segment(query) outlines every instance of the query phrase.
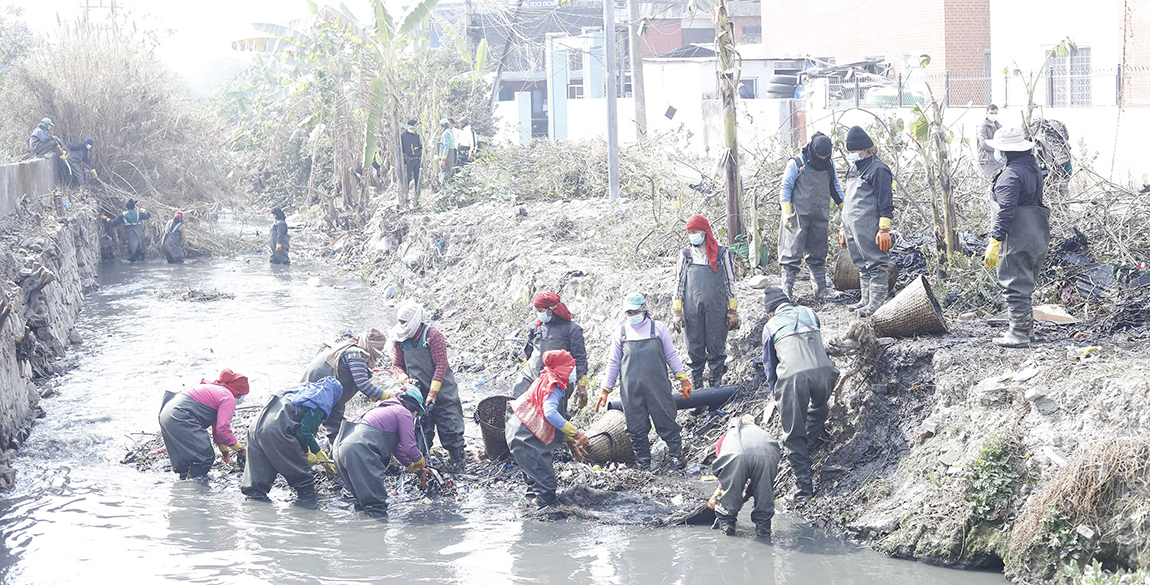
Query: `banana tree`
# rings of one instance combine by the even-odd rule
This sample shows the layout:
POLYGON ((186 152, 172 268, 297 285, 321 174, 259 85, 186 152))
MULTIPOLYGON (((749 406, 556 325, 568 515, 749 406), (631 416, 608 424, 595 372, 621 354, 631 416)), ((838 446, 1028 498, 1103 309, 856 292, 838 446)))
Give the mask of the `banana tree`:
MULTIPOLYGON (((1003 74, 1012 74, 1024 79, 1027 91, 1027 105, 1022 114, 1023 131, 1028 140, 1033 138, 1031 127, 1033 111, 1038 108, 1034 101, 1036 90, 1051 59, 1055 57, 1070 57, 1078 54, 1078 46, 1070 37, 1066 37, 1046 53, 1045 58, 1037 71, 1032 72, 1028 75, 1024 74, 1017 62, 1013 62, 1012 66, 1004 69, 1003 74)), ((1067 73, 1069 75, 1069 63, 1067 73)))
MULTIPOLYGON (((926 169, 927 181, 932 193, 931 201, 937 248, 945 251, 950 260, 958 250, 956 209, 951 182, 953 171, 949 153, 952 138, 944 122, 946 107, 945 100, 936 98, 930 84, 925 82, 930 101, 922 105, 913 105, 912 112, 916 117, 907 129, 926 169)), ((920 66, 925 69, 931 62, 930 55, 920 55, 920 66)))
MULTIPOLYGON (((385 110, 389 110, 388 130, 393 144, 396 180, 400 187, 399 203, 402 208, 408 205, 407 186, 404 177, 404 164, 401 146, 399 100, 395 72, 402 52, 409 40, 408 35, 428 19, 438 0, 423 0, 415 4, 396 22, 381 0, 370 0, 375 20, 375 26, 369 39, 381 63, 381 70, 371 83, 363 155, 363 168, 368 170, 374 158, 379 136, 381 121, 385 110)), ((365 181, 363 195, 365 202, 368 197, 368 182, 365 181)))

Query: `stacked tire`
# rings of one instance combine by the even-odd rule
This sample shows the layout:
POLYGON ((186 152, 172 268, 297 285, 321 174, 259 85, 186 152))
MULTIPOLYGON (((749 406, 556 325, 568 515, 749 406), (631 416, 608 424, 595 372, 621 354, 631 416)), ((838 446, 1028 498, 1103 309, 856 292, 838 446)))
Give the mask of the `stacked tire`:
POLYGON ((767 97, 773 99, 780 99, 793 98, 795 94, 795 89, 798 84, 798 77, 795 75, 787 75, 779 74, 770 76, 766 89, 767 97))

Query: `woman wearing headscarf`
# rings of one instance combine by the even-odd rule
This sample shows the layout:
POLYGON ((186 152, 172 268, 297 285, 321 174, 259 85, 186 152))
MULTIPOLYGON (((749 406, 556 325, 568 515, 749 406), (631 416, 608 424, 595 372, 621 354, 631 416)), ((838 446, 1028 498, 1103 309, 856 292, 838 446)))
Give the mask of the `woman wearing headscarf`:
POLYGON ((574 387, 576 380, 576 362, 569 352, 562 350, 550 350, 542 356, 543 369, 528 390, 509 404, 512 412, 507 416, 505 435, 511 455, 526 476, 529 495, 534 497, 539 508, 550 506, 557 501, 557 483, 553 465, 553 452, 560 438, 566 442, 576 459, 582 459, 581 447, 589 443, 588 438, 565 418, 560 411, 560 404, 564 402, 568 389, 574 387))
POLYGON ((371 514, 386 514, 387 505, 386 470, 393 456, 410 471, 418 475, 422 485, 426 488, 426 462, 419 450, 415 435, 414 413, 426 414, 422 395, 415 383, 409 383, 403 390, 387 400, 378 403, 356 422, 343 421, 332 448, 335 466, 344 485, 356 499, 357 506, 371 514))
POLYGON ((651 467, 649 432, 653 424, 657 433, 667 444, 671 467, 681 467, 681 427, 675 420, 677 409, 671 393, 672 389, 668 374, 669 369, 681 383, 680 396, 688 399, 693 387, 678 355, 666 326, 650 317, 645 298, 640 294, 631 294, 623 303, 627 318, 613 344, 609 357, 606 385, 602 390, 595 408, 596 412, 607 404, 615 382, 619 381, 627 434, 631 441, 640 467, 651 467))
POLYGON ((279 207, 275 207, 270 211, 275 220, 270 231, 271 243, 270 241, 271 253, 270 263, 277 264, 290 264, 290 237, 284 211, 279 207))
POLYGON ((241 484, 241 492, 252 499, 266 499, 277 475, 282 475, 300 499, 315 496, 314 476, 311 470, 312 465, 322 465, 328 473, 334 475, 336 471, 332 462, 323 452, 315 436, 322 422, 344 389, 334 377, 325 377, 315 382, 303 383, 284 390, 281 396, 273 395, 256 420, 248 429, 248 458, 241 484))
POLYGON ((788 161, 784 173, 780 196, 783 225, 779 232, 779 261, 784 273, 784 289, 789 299, 793 297, 794 284, 804 258, 815 286, 815 300, 823 300, 834 296, 827 286, 825 267, 828 249, 828 230, 831 202, 841 208, 844 196, 831 156, 833 150, 830 138, 821 133, 816 133, 810 142, 799 154, 788 161))
POLYGON ((888 269, 892 240, 889 232, 894 210, 891 170, 877 156, 877 150, 872 140, 861 127, 855 126, 848 131, 846 145, 853 168, 849 171, 840 234, 840 244, 848 250, 852 261, 860 271, 861 301, 848 307, 863 317, 870 317, 886 301, 889 289, 888 269))
POLYGON ((225 368, 214 382, 209 382, 204 379, 190 389, 178 393, 166 392, 159 416, 161 434, 172 465, 172 470, 182 479, 201 477, 207 474, 214 461, 213 443, 217 446, 225 463, 231 463, 230 452, 236 450, 241 458, 247 453, 231 431, 231 423, 235 408, 249 392, 248 378, 225 368), (205 429, 211 427, 210 439, 205 429))
POLYGON ((336 377, 344 390, 333 406, 324 423, 330 439, 334 439, 343 420, 347 402, 359 391, 372 400, 384 400, 390 397, 390 393, 376 386, 371 382, 372 372, 378 364, 381 353, 386 348, 386 336, 381 330, 370 328, 361 332, 358 336, 345 339, 333 348, 324 350, 315 356, 301 379, 301 383, 316 381, 327 376, 336 377))
MULTIPOLYGON (((573 322, 571 313, 555 292, 537 293, 533 299, 533 305, 537 313, 537 317, 528 334, 528 340, 524 348, 525 360, 519 380, 514 386, 512 395, 516 398, 526 392, 539 375, 543 368, 543 357, 545 353, 554 350, 565 350, 572 356, 576 365, 576 387, 572 390, 578 398, 578 405, 580 409, 587 405, 588 366, 583 329, 573 322)), ((567 416, 566 400, 559 409, 562 415, 567 416)))
MULTIPOLYGON (((128 253, 129 262, 136 262, 145 260, 145 249, 143 239, 143 233, 142 220, 150 219, 151 214, 144 209, 136 210, 137 200, 130 198, 125 204, 125 211, 106 224, 111 228, 121 224, 124 224, 124 240, 128 253)), ((107 221, 106 216, 101 217, 107 221)))
POLYGON ((397 323, 390 333, 393 343, 393 372, 401 384, 406 384, 409 380, 417 381, 429 408, 428 418, 431 423, 426 430, 426 441, 429 447, 434 439, 434 430, 438 429, 440 443, 448 451, 454 470, 461 471, 466 463, 463 413, 457 384, 447 361, 446 341, 439 331, 424 321, 424 308, 411 300, 401 305, 397 313, 397 323))
POLYGON ((161 248, 169 264, 170 263, 184 263, 183 235, 183 225, 182 212, 176 211, 172 219, 165 225, 165 232, 161 244, 161 248))
POLYGON ((703 387, 704 368, 709 364, 709 382, 712 387, 720 386, 725 372, 725 347, 728 331, 739 328, 737 311, 738 303, 733 290, 734 275, 730 252, 727 248, 718 245, 707 219, 701 215, 693 215, 687 221, 686 227, 689 244, 680 251, 676 272, 676 288, 673 305, 676 329, 685 327, 692 382, 695 387, 703 387))

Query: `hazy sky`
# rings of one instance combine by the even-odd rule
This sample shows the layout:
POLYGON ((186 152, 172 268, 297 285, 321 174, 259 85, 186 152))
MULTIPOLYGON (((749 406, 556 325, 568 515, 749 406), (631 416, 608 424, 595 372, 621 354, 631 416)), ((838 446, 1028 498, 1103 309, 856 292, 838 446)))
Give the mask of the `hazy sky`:
MULTIPOLYGON (((232 50, 230 45, 233 40, 258 35, 251 27, 252 22, 283 23, 307 15, 306 0, 116 0, 117 9, 134 15, 152 29, 172 32, 163 36, 160 54, 162 60, 185 79, 190 87, 198 92, 214 89, 237 72, 248 57, 232 50)), ((0 5, 10 4, 24 8, 24 20, 38 33, 50 32, 57 24, 57 17, 70 21, 80 15, 86 2, 96 14, 101 0, 0 0, 0 5)), ((366 0, 345 0, 346 4, 364 18, 370 13, 366 0)), ((111 0, 102 0, 105 7, 111 0)))

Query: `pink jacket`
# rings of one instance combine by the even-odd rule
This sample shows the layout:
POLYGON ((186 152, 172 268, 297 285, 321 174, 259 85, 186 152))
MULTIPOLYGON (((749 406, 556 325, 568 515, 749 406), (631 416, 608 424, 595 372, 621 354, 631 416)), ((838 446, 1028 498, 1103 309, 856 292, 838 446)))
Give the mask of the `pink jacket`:
POLYGON ((200 383, 189 390, 185 393, 194 400, 217 411, 216 423, 212 426, 213 443, 230 446, 237 444, 237 440, 230 427, 236 405, 236 399, 225 386, 212 383, 200 383))

